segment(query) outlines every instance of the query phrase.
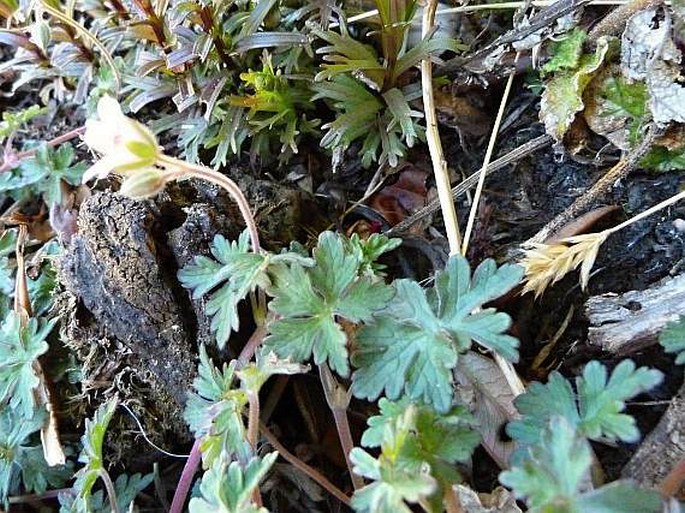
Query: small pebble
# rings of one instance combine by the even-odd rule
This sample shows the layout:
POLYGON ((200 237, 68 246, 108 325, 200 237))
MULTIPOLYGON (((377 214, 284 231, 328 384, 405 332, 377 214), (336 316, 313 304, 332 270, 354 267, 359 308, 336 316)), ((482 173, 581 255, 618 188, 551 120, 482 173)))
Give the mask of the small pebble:
POLYGON ((673 221, 673 226, 681 233, 685 233, 685 220, 680 218, 678 218, 673 221))

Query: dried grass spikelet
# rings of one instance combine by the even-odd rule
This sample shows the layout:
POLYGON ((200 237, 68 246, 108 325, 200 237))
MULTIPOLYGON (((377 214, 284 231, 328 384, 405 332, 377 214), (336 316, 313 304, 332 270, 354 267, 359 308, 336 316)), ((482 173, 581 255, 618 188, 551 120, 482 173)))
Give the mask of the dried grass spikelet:
POLYGON ((550 244, 536 244, 526 251, 521 263, 525 270, 525 283, 522 293, 523 294, 534 290, 536 298, 540 296, 548 286, 558 281, 571 271, 581 265, 580 276, 580 283, 583 290, 586 288, 591 270, 594 264, 600 247, 611 232, 607 230, 602 232, 579 235, 563 239, 550 244))

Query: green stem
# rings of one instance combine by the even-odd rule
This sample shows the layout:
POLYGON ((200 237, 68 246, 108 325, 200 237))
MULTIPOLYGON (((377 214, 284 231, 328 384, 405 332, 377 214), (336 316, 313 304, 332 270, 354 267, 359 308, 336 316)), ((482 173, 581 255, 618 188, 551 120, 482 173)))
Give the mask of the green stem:
MULTIPOLYGON (((248 442, 256 454, 257 452, 257 444, 259 432, 260 410, 259 393, 253 390, 247 390, 248 406, 248 417, 247 438, 248 442)), ((252 500, 257 507, 262 507, 263 503, 259 487, 257 485, 252 492, 252 500)))
POLYGON ((120 513, 120 510, 118 506, 116 494, 115 490, 114 485, 107 471, 101 468, 98 473, 104 484, 108 497, 112 513, 120 513))
MULTIPOLYGON (((260 412, 260 404, 258 391, 252 390, 247 390, 248 406, 247 440, 249 444, 253 449, 257 454, 257 443, 259 434, 260 412)), ((240 365, 245 365, 252 357, 257 348, 262 341, 266 332, 263 326, 258 326, 246 344, 238 358, 240 365)), ((257 507, 262 507, 263 503, 258 485, 252 492, 252 500, 257 507)))

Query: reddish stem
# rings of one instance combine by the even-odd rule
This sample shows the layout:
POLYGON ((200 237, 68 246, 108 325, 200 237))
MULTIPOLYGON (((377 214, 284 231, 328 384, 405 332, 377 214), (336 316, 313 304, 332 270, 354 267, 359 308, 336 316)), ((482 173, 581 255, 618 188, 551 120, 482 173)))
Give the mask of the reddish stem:
MULTIPOLYGON (((21 161, 35 156, 37 149, 33 149, 26 151, 5 155, 5 161, 0 166, 0 174, 11 170, 17 167, 21 161)), ((85 133, 85 127, 79 127, 57 137, 45 143, 50 147, 57 146, 74 138, 85 133)))
POLYGON ((679 463, 675 466, 663 480, 661 484, 660 489, 663 495, 671 497, 675 495, 681 488, 685 479, 685 459, 681 459, 679 463))
POLYGON ((200 464, 202 457, 200 446, 201 446, 201 439, 197 438, 194 443, 189 456, 184 467, 176 489, 174 495, 169 513, 182 513, 184 505, 193 482, 194 476, 200 464))
MULTIPOLYGON (((168 513, 182 513, 185 502, 193 481, 194 476, 201 461, 201 438, 197 438, 194 443, 181 475, 178 485, 175 491, 171 507, 168 513)), ((265 332, 264 327, 258 327, 255 331, 242 351, 238 358, 240 362, 248 362, 252 357, 256 349, 264 338, 265 332)), ((257 419, 256 423, 258 424, 259 409, 257 407, 257 419)))
POLYGON ((277 450, 281 457, 304 473, 338 499, 345 505, 350 506, 351 504, 350 498, 318 471, 299 459, 287 450, 270 431, 266 426, 260 423, 260 430, 269 443, 273 448, 277 450))

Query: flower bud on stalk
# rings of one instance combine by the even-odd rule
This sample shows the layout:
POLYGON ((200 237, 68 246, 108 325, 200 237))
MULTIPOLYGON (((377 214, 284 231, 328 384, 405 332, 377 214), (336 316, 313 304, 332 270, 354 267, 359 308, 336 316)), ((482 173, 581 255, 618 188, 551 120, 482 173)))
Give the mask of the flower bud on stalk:
POLYGON ((131 174, 124 180, 119 191, 123 195, 133 199, 142 199, 156 195, 163 190, 166 183, 160 170, 153 168, 148 168, 131 174))
POLYGON ((150 170, 157 161, 161 153, 155 136, 142 124, 124 115, 118 102, 110 96, 103 96, 98 103, 97 109, 99 120, 86 120, 86 130, 84 136, 84 140, 89 147, 102 155, 102 158, 87 170, 83 177, 84 183, 94 178, 102 179, 113 173, 123 176, 131 175, 141 170, 150 170))

